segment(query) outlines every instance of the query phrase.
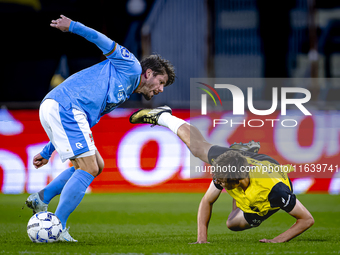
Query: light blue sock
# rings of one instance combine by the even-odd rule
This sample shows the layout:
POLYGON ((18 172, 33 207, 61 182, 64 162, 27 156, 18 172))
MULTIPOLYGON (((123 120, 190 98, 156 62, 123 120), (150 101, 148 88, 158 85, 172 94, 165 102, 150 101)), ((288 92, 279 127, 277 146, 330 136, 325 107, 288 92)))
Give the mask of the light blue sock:
POLYGON ((70 167, 61 173, 54 179, 42 190, 38 192, 40 198, 44 203, 49 204, 50 200, 57 195, 59 195, 64 187, 64 186, 69 179, 75 171, 75 167, 70 167))
POLYGON ((74 173, 65 185, 62 191, 60 196, 60 200, 57 208, 55 214, 60 220, 62 224, 63 230, 66 226, 66 223, 69 216, 75 209, 78 206, 82 199, 88 186, 89 186, 95 177, 85 171, 78 169, 74 173))

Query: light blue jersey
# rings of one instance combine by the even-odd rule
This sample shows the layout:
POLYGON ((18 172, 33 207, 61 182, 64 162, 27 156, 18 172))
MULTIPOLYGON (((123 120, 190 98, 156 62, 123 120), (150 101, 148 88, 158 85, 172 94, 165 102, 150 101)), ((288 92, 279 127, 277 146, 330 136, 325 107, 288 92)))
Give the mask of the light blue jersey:
POLYGON ((100 120, 101 116, 110 112, 127 100, 138 86, 140 82, 142 69, 140 64, 133 54, 125 48, 114 42, 102 34, 77 22, 72 22, 69 31, 82 36, 88 40, 96 44, 103 52, 108 59, 72 75, 61 84, 46 95, 44 99, 53 99, 66 109, 75 108, 84 112, 87 116, 91 128, 100 120))
MULTIPOLYGON (((103 52, 107 59, 95 65, 74 74, 68 78, 61 84, 46 95, 44 99, 52 99, 58 102, 66 111, 74 108, 86 114, 91 129, 100 120, 101 116, 110 112, 119 106, 128 99, 140 83, 142 70, 141 65, 134 55, 125 48, 102 34, 78 22, 72 21, 69 28, 70 32, 80 35, 89 41, 96 44, 103 52)), ((45 147, 41 153, 44 158, 49 159, 52 153, 56 149, 50 141, 45 147)))

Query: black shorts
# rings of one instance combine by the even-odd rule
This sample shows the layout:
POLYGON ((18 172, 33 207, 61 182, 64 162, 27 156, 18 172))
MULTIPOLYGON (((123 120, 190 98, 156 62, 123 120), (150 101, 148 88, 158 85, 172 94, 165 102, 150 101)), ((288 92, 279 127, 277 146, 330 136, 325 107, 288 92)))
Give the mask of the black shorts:
POLYGON ((263 216, 259 216, 258 214, 254 213, 245 213, 244 211, 244 216, 246 220, 251 227, 256 227, 258 226, 265 220, 275 213, 281 209, 277 209, 275 210, 270 210, 267 214, 263 216))

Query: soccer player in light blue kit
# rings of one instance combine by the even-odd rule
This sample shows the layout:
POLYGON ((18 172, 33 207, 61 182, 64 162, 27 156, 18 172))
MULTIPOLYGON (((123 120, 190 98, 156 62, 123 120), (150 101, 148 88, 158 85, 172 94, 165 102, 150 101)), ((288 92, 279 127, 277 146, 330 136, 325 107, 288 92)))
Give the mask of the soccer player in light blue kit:
POLYGON ((97 45, 108 59, 73 75, 45 96, 40 107, 39 114, 41 123, 50 140, 41 152, 34 157, 33 163, 36 168, 40 168, 47 163, 54 150, 58 152, 62 161, 70 160, 74 166, 63 172, 42 190, 36 193, 31 194, 26 201, 27 206, 32 209, 34 213, 47 210, 47 206, 52 198, 60 193, 60 200, 55 213, 62 223, 63 231, 59 240, 64 241, 77 242, 70 235, 66 226, 67 219, 81 201, 87 188, 96 176, 100 174, 104 166, 104 162, 94 144, 91 128, 100 120, 101 116, 110 112, 119 106, 128 99, 132 93, 140 93, 148 100, 159 93, 163 92, 163 88, 173 83, 175 78, 174 68, 171 63, 157 55, 152 55, 139 62, 132 53, 104 35, 92 29, 61 15, 59 19, 51 21, 51 26, 65 32, 69 32, 80 35, 89 41, 97 45))

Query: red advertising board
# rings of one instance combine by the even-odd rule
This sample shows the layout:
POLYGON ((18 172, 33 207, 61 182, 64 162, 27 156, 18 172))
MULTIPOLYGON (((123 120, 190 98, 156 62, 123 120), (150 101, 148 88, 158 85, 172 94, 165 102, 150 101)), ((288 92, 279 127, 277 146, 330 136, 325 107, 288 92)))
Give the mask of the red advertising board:
MULTIPOLYGON (((253 140, 261 142, 261 152, 274 158, 281 164, 293 164, 296 168, 296 172, 290 173, 296 193, 307 192, 327 192, 335 194, 340 193, 340 169, 338 172, 340 147, 340 124, 339 112, 314 112, 312 116, 299 117, 295 128, 289 128, 290 123, 280 120, 279 111, 268 117, 254 116, 250 113, 240 119, 231 119, 231 113, 224 113, 217 116, 199 116, 190 118, 190 110, 174 110, 173 114, 190 122, 194 125, 200 127, 205 126, 203 135, 210 143, 227 146, 235 142, 246 142, 253 140), (212 121, 216 118, 222 120, 217 124, 212 121), (277 119, 272 121, 267 119, 277 119)), ((207 174, 193 176, 190 172, 190 153, 182 141, 167 128, 156 126, 152 128, 148 125, 133 125, 129 123, 128 118, 135 109, 118 109, 103 117, 92 130, 95 144, 105 161, 105 168, 102 174, 93 181, 90 188, 92 192, 205 192, 211 180, 207 174)), ((35 169, 32 164, 32 157, 39 152, 49 140, 40 123, 38 110, 17 110, 9 111, 2 109, 0 113, 0 193, 11 193, 34 192, 42 188, 62 171, 69 166, 69 162, 62 163, 56 153, 51 158, 49 164, 39 169, 35 169)))

